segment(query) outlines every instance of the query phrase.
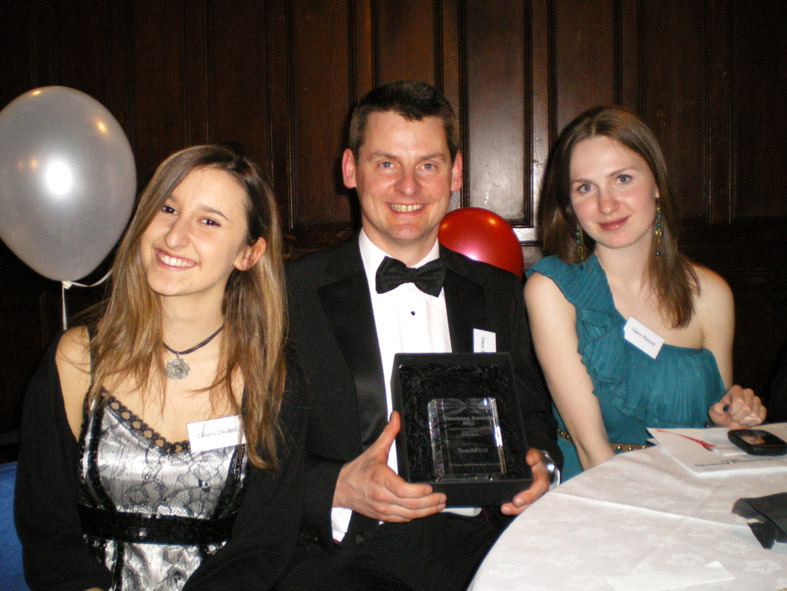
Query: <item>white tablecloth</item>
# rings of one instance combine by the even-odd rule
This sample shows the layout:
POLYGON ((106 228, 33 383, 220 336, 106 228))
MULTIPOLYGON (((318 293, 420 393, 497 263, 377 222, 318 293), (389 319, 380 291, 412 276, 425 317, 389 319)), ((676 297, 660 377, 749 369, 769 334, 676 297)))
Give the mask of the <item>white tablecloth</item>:
MULTIPOLYGON (((734 472, 700 478, 692 474, 664 451, 657 447, 622 454, 572 479, 545 495, 512 522, 492 548, 479 569, 469 589, 473 591, 504 591, 615 590, 610 578, 642 573, 655 582, 672 572, 686 570, 718 561, 735 579, 689 587, 693 590, 778 591, 787 588, 787 544, 778 543, 768 550, 761 547, 744 519, 730 512, 734 503, 740 497, 756 497, 787 491, 787 472, 742 475, 734 472)), ((787 429, 772 429, 786 439, 787 429)))

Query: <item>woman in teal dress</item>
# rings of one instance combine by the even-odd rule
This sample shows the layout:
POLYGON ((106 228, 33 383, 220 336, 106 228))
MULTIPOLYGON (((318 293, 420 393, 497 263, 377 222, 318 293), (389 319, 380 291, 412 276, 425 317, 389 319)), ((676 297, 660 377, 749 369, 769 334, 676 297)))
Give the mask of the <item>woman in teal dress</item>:
POLYGON ((597 107, 578 116, 562 133, 550 157, 541 197, 542 249, 547 257, 529 268, 525 294, 534 345, 552 395, 559 424, 559 438, 564 457, 564 480, 609 458, 616 452, 643 446, 648 438, 647 427, 702 427, 709 424, 731 428, 751 427, 765 420, 765 408, 751 390, 733 386, 732 363, 734 312, 732 292, 721 277, 678 253, 675 222, 664 157, 651 130, 633 114, 618 107, 597 107))

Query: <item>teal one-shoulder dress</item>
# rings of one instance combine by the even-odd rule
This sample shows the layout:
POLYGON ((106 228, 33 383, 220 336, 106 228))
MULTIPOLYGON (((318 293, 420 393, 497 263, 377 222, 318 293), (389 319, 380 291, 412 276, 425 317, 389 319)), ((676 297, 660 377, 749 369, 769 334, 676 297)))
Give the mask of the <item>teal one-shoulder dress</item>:
MULTIPOLYGON (((655 360, 624 339, 625 318, 617 311, 605 274, 596 257, 592 256, 582 263, 570 265, 553 256, 542 259, 527 270, 527 277, 537 272, 553 280, 566 298, 575 307, 578 351, 593 383, 593 392, 598 398, 604 423, 610 442, 625 444, 644 444, 649 436, 646 427, 667 428, 702 428, 708 420, 707 410, 722 397, 725 390, 715 358, 708 349, 695 349, 663 345, 655 360)), ((582 471, 573 443, 562 437, 557 437, 564 457, 563 481, 582 471)), ((565 432, 565 426, 557 411, 553 408, 560 429, 565 432)))

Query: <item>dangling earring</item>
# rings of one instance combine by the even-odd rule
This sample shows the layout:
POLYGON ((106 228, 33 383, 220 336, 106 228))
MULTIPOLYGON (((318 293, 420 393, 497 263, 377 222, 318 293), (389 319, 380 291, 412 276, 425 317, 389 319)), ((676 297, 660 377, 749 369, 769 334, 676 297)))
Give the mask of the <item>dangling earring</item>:
POLYGON ((575 232, 576 248, 576 255, 580 262, 586 261, 587 257, 587 251, 585 245, 583 232, 580 224, 577 223, 575 232))
POLYGON ((659 257, 661 254, 660 250, 663 233, 662 224, 662 213, 661 208, 660 201, 659 197, 656 197, 656 205, 655 228, 654 235, 655 233, 655 256, 659 257))

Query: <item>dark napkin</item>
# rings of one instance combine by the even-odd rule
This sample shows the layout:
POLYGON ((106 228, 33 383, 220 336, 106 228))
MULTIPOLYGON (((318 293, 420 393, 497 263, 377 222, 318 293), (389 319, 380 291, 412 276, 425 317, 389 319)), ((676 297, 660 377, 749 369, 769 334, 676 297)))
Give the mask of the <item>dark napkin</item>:
POLYGON ((749 520, 749 525, 756 538, 764 548, 768 549, 772 547, 775 542, 787 543, 787 492, 785 492, 756 498, 742 498, 737 500, 732 508, 732 512, 749 520))

